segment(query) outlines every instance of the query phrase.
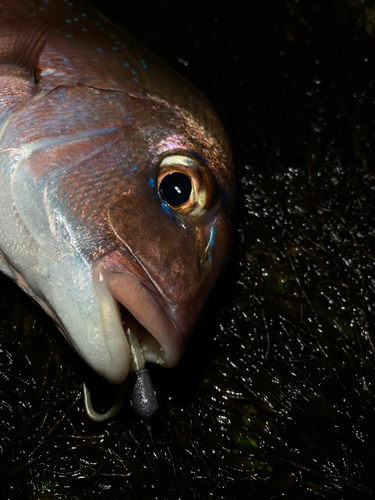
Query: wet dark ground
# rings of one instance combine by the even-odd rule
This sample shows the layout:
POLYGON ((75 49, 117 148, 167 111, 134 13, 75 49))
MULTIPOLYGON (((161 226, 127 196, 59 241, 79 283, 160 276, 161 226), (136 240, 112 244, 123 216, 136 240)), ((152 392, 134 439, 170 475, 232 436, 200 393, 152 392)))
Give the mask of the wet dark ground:
POLYGON ((250 1, 246 9, 233 3, 221 7, 214 2, 160 1, 156 4, 97 1, 98 6, 202 89, 221 115, 233 147, 238 176, 238 208, 232 260, 205 313, 194 338, 180 365, 172 370, 152 369, 152 374, 161 407, 148 432, 127 403, 115 419, 99 424, 88 420, 82 406, 82 379, 90 380, 100 394, 100 386, 39 309, 4 277, 0 283, 0 373, 1 381, 0 424, 0 490, 2 499, 279 499, 354 499, 375 497, 375 334, 374 330, 375 286, 374 156, 375 12, 372 2, 356 0, 250 1))

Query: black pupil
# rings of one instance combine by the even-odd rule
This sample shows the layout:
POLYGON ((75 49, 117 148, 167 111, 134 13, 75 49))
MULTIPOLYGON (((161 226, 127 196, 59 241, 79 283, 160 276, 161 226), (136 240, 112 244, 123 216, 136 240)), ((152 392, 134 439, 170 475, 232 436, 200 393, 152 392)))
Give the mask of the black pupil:
POLYGON ((176 206, 180 205, 184 203, 189 199, 191 191, 191 182, 188 176, 182 173, 175 172, 165 176, 162 180, 159 187, 160 194, 163 200, 171 206, 176 206))

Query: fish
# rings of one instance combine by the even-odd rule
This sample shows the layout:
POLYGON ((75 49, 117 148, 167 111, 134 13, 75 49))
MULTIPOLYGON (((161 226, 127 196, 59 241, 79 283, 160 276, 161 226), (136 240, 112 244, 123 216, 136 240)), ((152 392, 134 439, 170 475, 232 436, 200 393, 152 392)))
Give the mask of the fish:
POLYGON ((231 242, 231 223, 235 200, 235 176, 230 145, 218 116, 204 96, 182 77, 96 11, 85 5, 63 0, 1 0, 0 5, 0 271, 12 279, 47 313, 70 344, 93 370, 113 384, 122 384, 131 372, 143 373, 146 363, 154 363, 169 369, 178 363, 195 328, 203 308, 229 257, 231 242))

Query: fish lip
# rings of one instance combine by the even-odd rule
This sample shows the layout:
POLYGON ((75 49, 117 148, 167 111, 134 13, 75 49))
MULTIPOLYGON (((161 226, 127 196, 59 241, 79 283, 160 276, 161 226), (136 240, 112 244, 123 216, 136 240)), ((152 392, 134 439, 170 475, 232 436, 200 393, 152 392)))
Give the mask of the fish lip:
MULTIPOLYGON (((160 296, 129 273, 114 273, 109 278, 107 284, 108 289, 114 298, 139 324, 137 336, 141 346, 143 356, 146 362, 152 362, 168 368, 175 366, 178 362, 185 348, 185 344, 184 339, 176 324, 167 308, 158 300, 160 296), (156 340, 156 344, 152 339, 156 340)), ((122 316, 126 329, 127 324, 126 317, 122 316)))
MULTIPOLYGON (((93 273, 94 281, 103 282, 115 301, 120 305, 120 309, 124 308, 138 323, 137 333, 145 362, 151 362, 167 368, 173 367, 178 363, 185 348, 185 341, 183 333, 178 327, 177 322, 174 317, 174 309, 144 267, 129 249, 126 253, 110 252, 93 264, 93 273)), ((129 345, 129 339, 126 332, 128 326, 125 315, 120 312, 120 319, 123 333, 129 345)))

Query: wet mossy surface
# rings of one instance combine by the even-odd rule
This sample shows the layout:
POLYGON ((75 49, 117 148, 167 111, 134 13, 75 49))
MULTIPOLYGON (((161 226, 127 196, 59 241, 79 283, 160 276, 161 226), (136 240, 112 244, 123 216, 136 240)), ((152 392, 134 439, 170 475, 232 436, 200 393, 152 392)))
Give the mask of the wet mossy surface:
POLYGON ((238 176, 238 198, 232 258, 204 313, 202 320, 180 364, 173 370, 150 369, 161 407, 148 428, 134 414, 129 402, 113 420, 101 423, 90 422, 82 407, 82 380, 86 380, 95 390, 96 405, 105 407, 114 394, 84 366, 42 311, 4 277, 0 283, 0 370, 1 386, 0 421, 0 487, 2 499, 228 499, 373 498, 375 494, 375 396, 374 327, 375 291, 374 152, 375 136, 375 11, 371 1, 250 1, 245 8, 235 3, 221 7, 213 2, 160 1, 156 4, 128 5, 97 0, 96 5, 200 88, 216 108, 230 137, 238 176))

